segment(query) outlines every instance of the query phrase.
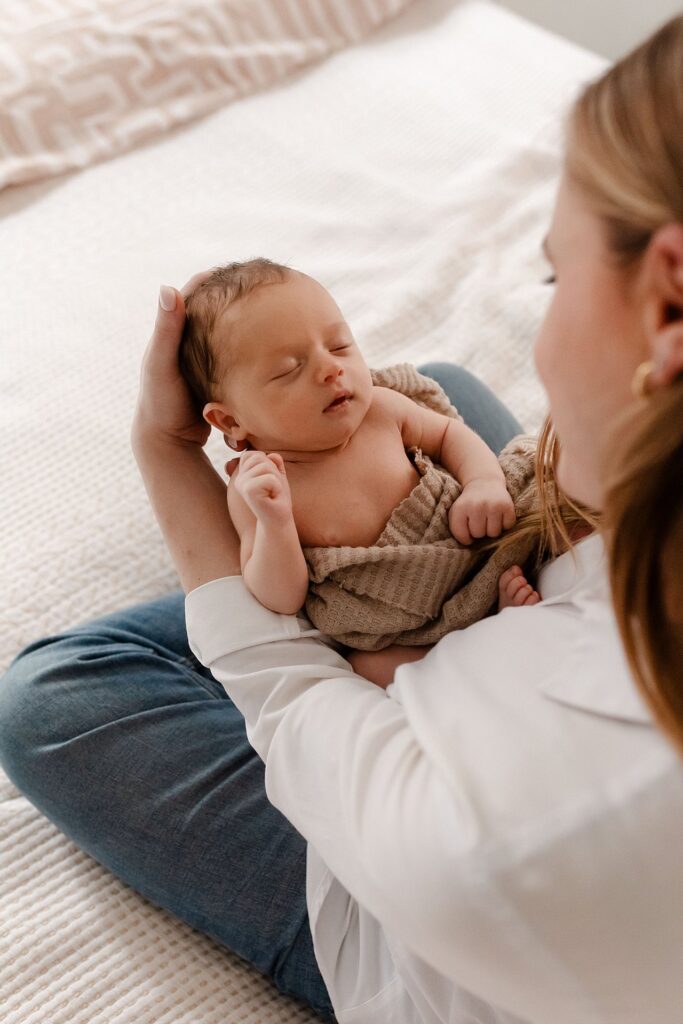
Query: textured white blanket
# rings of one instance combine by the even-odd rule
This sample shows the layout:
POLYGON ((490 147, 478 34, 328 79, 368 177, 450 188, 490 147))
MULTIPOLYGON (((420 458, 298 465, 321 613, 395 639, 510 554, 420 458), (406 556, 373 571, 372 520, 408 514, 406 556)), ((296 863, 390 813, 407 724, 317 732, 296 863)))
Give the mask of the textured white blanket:
MULTIPOLYGON (((0 193, 1 327, 0 395, 2 534, 0 668, 29 641, 95 615, 171 591, 179 586, 128 446, 141 357, 153 320, 159 282, 181 285, 194 271, 222 262, 262 254, 298 267, 323 281, 339 302, 371 366, 451 358, 480 375, 508 404, 528 431, 538 428, 546 407, 532 361, 532 343, 547 300, 539 244, 548 222, 559 166, 561 115, 581 82, 601 71, 603 62, 482 0, 419 0, 377 34, 263 94, 246 98, 153 144, 82 172, 0 193)), ((313 1019, 232 955, 139 897, 66 840, 5 780, 0 781, 0 1000, 4 1024, 222 1024, 313 1019)), ((219 466, 226 449, 214 435, 208 452, 219 466)))

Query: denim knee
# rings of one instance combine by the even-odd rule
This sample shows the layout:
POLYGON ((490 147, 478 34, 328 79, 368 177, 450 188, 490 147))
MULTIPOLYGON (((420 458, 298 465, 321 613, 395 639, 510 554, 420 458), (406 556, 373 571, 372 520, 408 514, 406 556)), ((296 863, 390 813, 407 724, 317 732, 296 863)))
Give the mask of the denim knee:
POLYGON ((60 660, 52 650, 48 639, 29 644, 18 654, 0 679, 0 764, 11 780, 24 792, 30 785, 33 767, 41 749, 49 739, 45 734, 48 728, 55 726, 54 709, 47 710, 44 697, 45 683, 58 665, 60 660))

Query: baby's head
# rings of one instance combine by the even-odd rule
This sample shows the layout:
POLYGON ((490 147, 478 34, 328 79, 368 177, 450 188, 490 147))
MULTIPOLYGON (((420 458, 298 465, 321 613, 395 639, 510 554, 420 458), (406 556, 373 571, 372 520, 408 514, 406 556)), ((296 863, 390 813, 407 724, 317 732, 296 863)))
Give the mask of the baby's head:
POLYGON ((370 405, 372 390, 371 374, 336 303, 324 287, 306 274, 263 258, 218 267, 185 300, 187 314, 179 355, 180 369, 205 420, 221 431, 234 448, 248 447, 268 451, 325 451, 344 444, 361 423, 370 405), (344 391, 349 397, 329 406, 344 391))

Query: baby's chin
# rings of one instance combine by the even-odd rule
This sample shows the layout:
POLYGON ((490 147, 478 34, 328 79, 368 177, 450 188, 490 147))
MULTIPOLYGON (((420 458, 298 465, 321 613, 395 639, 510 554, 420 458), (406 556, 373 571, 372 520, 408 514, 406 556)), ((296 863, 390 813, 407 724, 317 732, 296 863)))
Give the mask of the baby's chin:
MULTIPOLYGON (((290 452, 315 453, 337 450, 347 445, 356 433, 360 426, 363 418, 351 415, 351 409, 340 408, 337 412, 333 411, 320 414, 318 428, 311 431, 309 435, 299 436, 294 444, 291 435, 286 443, 283 437, 282 449, 290 452)), ((354 405, 352 400, 349 405, 354 405)))

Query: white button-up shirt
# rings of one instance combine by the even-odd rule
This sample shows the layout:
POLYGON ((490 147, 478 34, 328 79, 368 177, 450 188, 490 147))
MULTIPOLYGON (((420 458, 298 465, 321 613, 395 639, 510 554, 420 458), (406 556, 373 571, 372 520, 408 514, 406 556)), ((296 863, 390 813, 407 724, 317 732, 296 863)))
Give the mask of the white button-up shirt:
POLYGON ((542 601, 531 607, 509 608, 443 638, 423 660, 401 666, 387 691, 354 674, 334 643, 316 631, 305 617, 275 614, 258 604, 238 576, 213 580, 186 595, 186 619, 190 645, 243 713, 250 742, 264 761, 267 796, 308 841, 307 900, 315 953, 339 1022, 373 1024, 681 1024, 683 1020, 683 764, 642 703, 625 660, 611 605, 602 536, 597 532, 542 568, 537 585, 542 601))

